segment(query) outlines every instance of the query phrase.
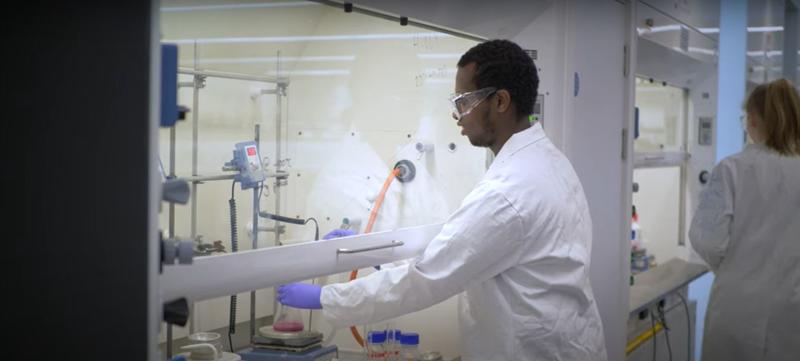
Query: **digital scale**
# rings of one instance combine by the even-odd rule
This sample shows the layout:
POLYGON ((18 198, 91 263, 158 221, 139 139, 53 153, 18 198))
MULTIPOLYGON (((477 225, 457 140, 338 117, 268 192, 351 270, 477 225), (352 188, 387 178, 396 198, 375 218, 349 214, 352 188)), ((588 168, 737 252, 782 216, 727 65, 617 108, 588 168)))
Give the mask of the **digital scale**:
POLYGON ((252 342, 252 347, 242 350, 238 353, 242 358, 243 361, 331 361, 338 357, 338 350, 336 346, 322 346, 322 334, 315 331, 287 332, 281 332, 273 330, 272 326, 266 326, 259 329, 258 335, 254 336, 252 342))

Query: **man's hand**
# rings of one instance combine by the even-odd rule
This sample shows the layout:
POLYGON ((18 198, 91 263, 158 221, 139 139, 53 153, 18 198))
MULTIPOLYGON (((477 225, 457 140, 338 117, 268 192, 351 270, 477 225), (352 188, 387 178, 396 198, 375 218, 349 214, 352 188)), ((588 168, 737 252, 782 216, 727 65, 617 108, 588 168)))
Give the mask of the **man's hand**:
POLYGON ((280 303, 288 306, 303 309, 322 309, 322 306, 320 302, 321 287, 316 285, 301 283, 294 283, 285 285, 279 287, 277 291, 278 295, 277 298, 280 303))

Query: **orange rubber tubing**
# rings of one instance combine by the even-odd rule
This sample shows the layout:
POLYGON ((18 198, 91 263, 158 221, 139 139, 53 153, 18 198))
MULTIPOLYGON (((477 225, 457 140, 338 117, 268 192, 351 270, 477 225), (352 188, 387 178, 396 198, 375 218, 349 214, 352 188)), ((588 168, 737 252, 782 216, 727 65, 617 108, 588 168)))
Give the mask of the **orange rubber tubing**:
MULTIPOLYGON (((399 175, 400 171, 398 168, 394 168, 385 181, 372 209, 370 215, 367 225, 364 232, 365 234, 373 232, 371 231, 377 218, 378 212, 385 197, 385 195, 393 180, 399 175)), ((365 346, 364 340, 355 326, 351 326, 350 329, 355 340, 361 347, 365 346)), ((350 281, 356 279, 359 271, 355 269, 350 272, 350 281)))

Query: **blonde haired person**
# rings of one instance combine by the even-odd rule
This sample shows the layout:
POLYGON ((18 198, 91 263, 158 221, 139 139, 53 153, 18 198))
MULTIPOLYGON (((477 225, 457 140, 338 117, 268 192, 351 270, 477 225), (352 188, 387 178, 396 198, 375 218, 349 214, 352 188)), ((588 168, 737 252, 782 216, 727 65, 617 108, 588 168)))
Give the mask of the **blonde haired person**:
POLYGON ((741 152, 724 159, 713 169, 710 182, 702 193, 699 206, 694 216, 689 235, 693 248, 709 264, 715 275, 706 317, 702 361, 727 360, 800 360, 800 101, 797 90, 788 80, 782 79, 755 88, 746 102, 747 132, 752 142, 741 152))

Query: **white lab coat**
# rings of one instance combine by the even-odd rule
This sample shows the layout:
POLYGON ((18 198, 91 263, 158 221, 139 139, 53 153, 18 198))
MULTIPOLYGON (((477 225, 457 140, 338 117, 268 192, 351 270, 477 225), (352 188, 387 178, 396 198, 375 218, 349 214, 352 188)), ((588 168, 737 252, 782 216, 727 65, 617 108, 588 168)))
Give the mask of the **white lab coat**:
POLYGON ((689 234, 692 246, 709 265, 715 273, 706 319, 702 352, 702 361, 727 360, 800 360, 800 157, 783 157, 762 145, 747 145, 744 151, 723 160, 713 169, 710 181, 702 193, 699 206, 694 216, 689 234))
POLYGON ((460 294, 459 313, 462 341, 462 360, 607 360, 601 322, 589 281, 589 266, 591 250, 591 220, 582 187, 575 172, 566 158, 547 138, 540 125, 536 125, 512 136, 502 148, 484 177, 445 224, 420 257, 403 266, 381 271, 346 284, 334 284, 323 287, 321 297, 324 318, 336 327, 373 323, 423 309, 460 294))

